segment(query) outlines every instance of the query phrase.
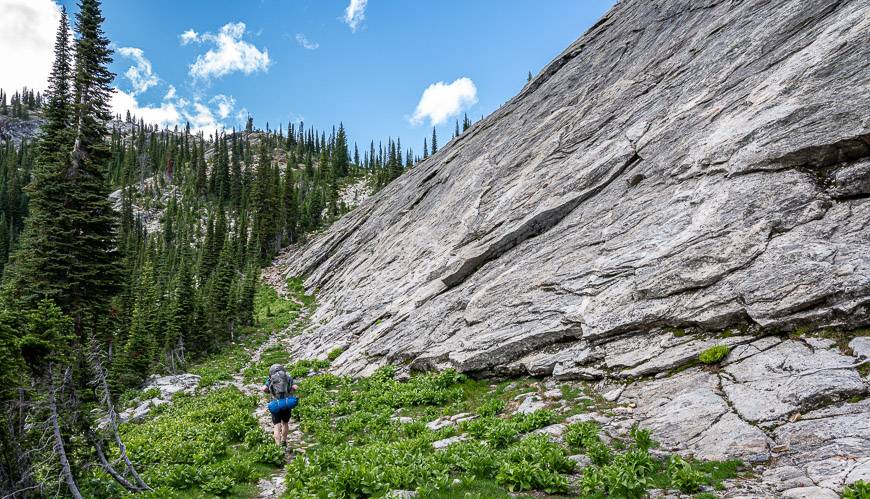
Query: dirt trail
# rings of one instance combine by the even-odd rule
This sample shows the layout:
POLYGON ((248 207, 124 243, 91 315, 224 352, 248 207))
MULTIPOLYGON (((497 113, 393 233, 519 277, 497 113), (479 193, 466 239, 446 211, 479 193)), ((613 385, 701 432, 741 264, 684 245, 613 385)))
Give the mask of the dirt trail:
MULTIPOLYGON (((301 307, 299 317, 294 324, 277 333, 270 336, 268 340, 250 351, 251 356, 248 364, 233 376, 232 384, 242 392, 248 395, 257 395, 260 401, 254 413, 260 426, 271 438, 274 426, 271 420, 271 416, 266 406, 267 398, 261 391, 261 382, 245 383, 243 373, 248 367, 259 362, 263 353, 268 349, 277 345, 287 345, 294 333, 296 324, 303 323, 307 318, 310 311, 305 307, 301 307)), ((261 479, 258 484, 258 498, 269 499, 276 499, 282 497, 286 489, 285 478, 287 469, 283 468, 270 477, 261 479)), ((303 439, 303 435, 294 419, 291 419, 289 425, 288 443, 285 457, 288 464, 297 454, 304 453, 307 446, 303 439)), ((284 298, 288 297, 286 283, 281 279, 266 279, 267 274, 278 275, 275 265, 263 271, 264 281, 271 285, 284 298)), ((266 373, 262 373, 265 380, 266 373)))

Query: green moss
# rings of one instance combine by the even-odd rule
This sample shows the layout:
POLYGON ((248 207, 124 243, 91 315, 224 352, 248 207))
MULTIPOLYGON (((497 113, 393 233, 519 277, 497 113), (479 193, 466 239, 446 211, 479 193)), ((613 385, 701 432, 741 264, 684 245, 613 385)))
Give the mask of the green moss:
POLYGON ((729 347, 725 345, 716 345, 701 352, 698 357, 699 361, 705 364, 715 364, 721 361, 729 352, 729 347))

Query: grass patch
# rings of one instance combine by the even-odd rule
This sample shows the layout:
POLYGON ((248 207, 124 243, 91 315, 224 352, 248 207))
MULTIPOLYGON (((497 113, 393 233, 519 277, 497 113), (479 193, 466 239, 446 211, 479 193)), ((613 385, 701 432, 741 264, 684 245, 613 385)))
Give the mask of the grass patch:
POLYGON ((190 369, 191 373, 201 376, 199 387, 209 387, 220 381, 227 381, 231 380, 233 375, 241 370, 250 359, 250 355, 243 344, 238 343, 227 346, 220 352, 209 357, 190 369))
POLYGON ((292 300, 282 298, 275 289, 267 285, 262 284, 257 287, 254 299, 254 313, 258 329, 273 333, 285 329, 298 317, 300 306, 292 300))

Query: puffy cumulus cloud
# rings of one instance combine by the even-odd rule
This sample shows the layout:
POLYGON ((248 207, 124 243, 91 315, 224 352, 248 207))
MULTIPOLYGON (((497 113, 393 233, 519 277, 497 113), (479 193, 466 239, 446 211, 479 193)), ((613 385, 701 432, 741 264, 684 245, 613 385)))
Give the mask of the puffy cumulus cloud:
POLYGON ((319 47, 319 43, 314 41, 310 41, 303 33, 297 33, 295 38, 298 44, 304 48, 308 50, 315 50, 319 47))
POLYGON ((135 94, 125 92, 116 88, 112 96, 110 105, 113 113, 119 115, 123 118, 128 111, 133 115, 149 124, 156 124, 162 127, 172 127, 182 122, 182 113, 173 101, 164 101, 158 106, 140 105, 136 98, 135 94))
POLYGON ((53 0, 0 0, 0 69, 0 86, 11 93, 25 86, 41 91, 45 90, 54 57, 53 52, 55 35, 60 21, 60 8, 53 0))
POLYGON ((241 39, 246 32, 246 26, 243 22, 225 24, 217 34, 205 33, 201 35, 184 37, 193 30, 189 30, 180 36, 183 44, 187 40, 196 40, 203 43, 211 43, 215 46, 204 54, 199 55, 190 67, 189 73, 194 79, 205 80, 215 77, 221 77, 232 72, 237 71, 248 74, 258 71, 266 71, 271 63, 267 49, 261 50, 252 44, 241 39))
POLYGON ((164 100, 167 100, 175 98, 177 93, 176 89, 173 85, 169 85, 169 87, 165 95, 164 96, 164 100))
POLYGON ((141 49, 133 47, 122 47, 117 50, 119 55, 132 59, 135 63, 135 66, 130 66, 124 74, 130 82, 132 86, 132 94, 136 95, 144 92, 158 83, 158 77, 153 71, 151 63, 145 56, 141 49))
POLYGON ((205 103, 198 99, 191 102, 185 99, 176 97, 174 93, 174 87, 170 86, 169 91, 160 104, 141 104, 135 95, 115 88, 111 101, 111 107, 113 114, 119 115, 124 118, 127 112, 148 124, 155 124, 163 128, 183 127, 189 122, 193 131, 211 133, 222 128, 228 128, 224 121, 231 116, 236 101, 233 97, 220 94, 213 97, 205 103))
POLYGON ((432 126, 438 125, 477 103, 477 89, 473 81, 466 77, 461 77, 449 84, 442 82, 433 83, 425 89, 410 120, 413 125, 420 125, 428 118, 432 126))
POLYGON ((225 128, 223 124, 217 121, 211 109, 206 105, 198 101, 192 103, 192 108, 185 111, 185 119, 191 124, 191 130, 207 132, 217 130, 221 128, 225 128))
POLYGON ((216 105, 217 114, 219 118, 224 119, 228 117, 234 108, 235 104, 235 99, 222 94, 217 94, 208 103, 216 105))
POLYGON ((192 42, 199 42, 199 35, 194 29, 189 29, 178 36, 182 45, 186 45, 192 42))
POLYGON ((356 32, 365 19, 365 11, 367 4, 367 0, 351 0, 345 10, 345 14, 342 19, 350 28, 352 32, 356 32))

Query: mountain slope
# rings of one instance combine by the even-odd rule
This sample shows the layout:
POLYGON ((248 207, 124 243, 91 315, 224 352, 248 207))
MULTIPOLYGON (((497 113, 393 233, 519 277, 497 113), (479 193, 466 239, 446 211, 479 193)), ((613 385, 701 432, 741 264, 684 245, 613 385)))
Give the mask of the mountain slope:
POLYGON ((283 256, 287 275, 306 275, 306 286, 317 289, 321 305, 306 336, 295 343, 301 355, 322 355, 338 345, 348 348, 335 364, 345 373, 366 374, 379 364, 409 362, 414 369, 450 366, 478 374, 516 372, 597 378, 610 368, 595 349, 614 339, 671 327, 720 330, 734 325, 773 330, 801 325, 855 327, 870 322, 870 200, 870 123, 868 6, 859 0, 737 2, 660 0, 622 2, 543 70, 520 94, 306 245, 283 256))

